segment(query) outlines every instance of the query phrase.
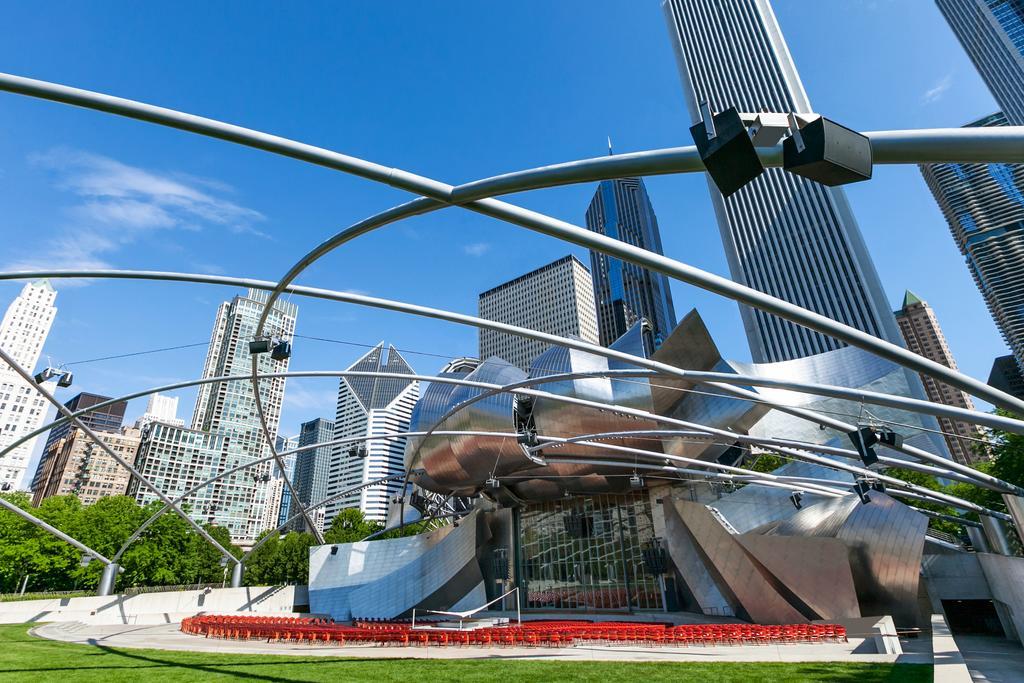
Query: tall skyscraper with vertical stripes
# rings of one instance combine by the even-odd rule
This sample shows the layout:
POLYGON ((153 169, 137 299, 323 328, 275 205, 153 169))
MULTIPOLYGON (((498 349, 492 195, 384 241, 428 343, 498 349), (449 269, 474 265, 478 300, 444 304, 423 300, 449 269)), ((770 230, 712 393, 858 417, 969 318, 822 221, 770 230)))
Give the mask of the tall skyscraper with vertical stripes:
POLYGON ((1019 0, 936 0, 937 5, 970 58, 1011 125, 1024 125, 1024 3, 1019 0))
MULTIPOLYGON (((677 324, 668 278, 664 275, 591 250, 591 268, 601 346, 609 346, 626 332, 638 319, 645 318, 650 323, 654 347, 658 347, 673 330, 677 324)), ((663 252, 658 224, 643 181, 639 178, 621 178, 601 182, 586 212, 586 226, 590 230, 659 254, 663 252)))
MULTIPOLYGON (((726 200, 715 187, 708 182, 733 280, 814 311, 894 343, 900 343, 900 335, 877 274, 843 190, 824 186, 773 167, 726 200)), ((692 121, 699 121, 699 103, 707 100, 715 112, 734 106, 742 112, 812 112, 811 107, 769 0, 664 0, 663 4, 684 87, 686 102, 692 121)), ((843 343, 763 312, 742 306, 741 313, 754 362, 778 362, 812 355, 842 347, 843 343)))

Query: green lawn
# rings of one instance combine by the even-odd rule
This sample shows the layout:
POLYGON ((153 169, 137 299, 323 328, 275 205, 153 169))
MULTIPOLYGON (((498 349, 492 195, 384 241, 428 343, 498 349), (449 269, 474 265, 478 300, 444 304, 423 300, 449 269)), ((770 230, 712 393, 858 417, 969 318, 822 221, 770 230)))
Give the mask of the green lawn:
POLYGON ((611 683, 630 681, 699 681, 703 683, 733 682, 818 681, 857 683, 893 682, 930 683, 932 679, 931 665, 838 664, 652 663, 551 662, 510 660, 471 661, 459 660, 390 660, 289 656, 193 653, 74 645, 36 638, 28 634, 28 625, 0 625, 0 681, 13 681, 137 681, 141 680, 182 681, 245 679, 256 681, 388 681, 440 683, 444 681, 600 681, 611 683))

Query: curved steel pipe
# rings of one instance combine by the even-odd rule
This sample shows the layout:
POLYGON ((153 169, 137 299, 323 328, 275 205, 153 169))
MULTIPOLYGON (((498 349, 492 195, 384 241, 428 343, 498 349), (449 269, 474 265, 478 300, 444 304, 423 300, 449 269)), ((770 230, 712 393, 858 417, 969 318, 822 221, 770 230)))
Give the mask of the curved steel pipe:
POLYGON ((228 559, 237 563, 237 559, 204 529, 168 498, 165 493, 151 482, 105 442, 89 427, 77 417, 73 417, 70 410, 39 385, 35 378, 0 346, 0 359, 4 362, 44 399, 55 407, 59 413, 63 414, 108 456, 124 468, 142 484, 155 493, 157 497, 167 504, 198 533, 201 537, 212 545, 228 559))
MULTIPOLYGON (((285 289, 291 293, 395 311, 523 336, 563 347, 572 348, 654 370, 659 373, 688 379, 685 370, 584 342, 458 313, 411 304, 350 293, 293 285, 285 289)), ((60 278, 88 278, 139 279, 228 285, 268 290, 274 289, 274 283, 251 279, 212 275, 142 271, 77 271, 62 270, 0 273, 0 279, 28 279, 41 277, 60 278)), ((821 425, 848 432, 854 430, 854 426, 824 415, 802 408, 786 406, 768 401, 756 393, 719 382, 708 384, 728 393, 771 405, 778 410, 810 420, 821 425)), ((968 467, 917 448, 905 445, 899 450, 915 457, 947 468, 979 481, 987 481, 1003 491, 1024 495, 1024 489, 968 467)))
MULTIPOLYGON (((709 432, 722 432, 727 440, 764 446, 769 445, 777 452, 796 460, 812 463, 819 466, 880 481, 909 490, 933 502, 937 502, 1001 519, 1012 520, 1010 516, 965 500, 876 471, 808 453, 804 450, 820 451, 816 445, 798 444, 791 441, 738 434, 702 427, 709 432), (785 447, 779 444, 787 442, 796 447, 785 447)), ((673 460, 683 462, 693 460, 625 446, 608 444, 593 440, 599 438, 629 437, 646 434, 673 436, 680 434, 690 436, 693 432, 689 430, 647 430, 606 432, 561 438, 543 437, 549 439, 529 450, 538 451, 559 443, 579 443, 622 453, 629 453, 659 460, 673 460)), ((737 469, 760 476, 781 476, 754 472, 740 468, 730 468, 720 464, 697 460, 694 464, 729 471, 737 469)), ((827 452, 854 459, 858 457, 856 452, 825 446, 827 452)))
POLYGON ((727 473, 702 470, 695 470, 668 465, 660 465, 601 459, 561 457, 551 457, 548 462, 567 464, 588 464, 598 466, 620 467, 624 469, 633 470, 659 471, 698 476, 704 479, 711 479, 732 482, 739 482, 791 491, 798 491, 809 492, 828 497, 840 497, 853 494, 851 492, 838 489, 826 491, 820 487, 815 487, 821 490, 808 491, 808 488, 765 478, 747 480, 727 473))
MULTIPOLYGON (((404 479, 404 473, 380 478, 369 482, 365 482, 341 492, 334 494, 315 503, 310 504, 307 509, 313 510, 323 506, 337 499, 368 487, 382 484, 391 481, 404 479)), ((291 517, 256 542, 242 558, 243 564, 260 547, 270 539, 302 516, 301 512, 291 517)))
MULTIPOLYGON (((282 457, 328 446, 365 441, 383 440, 425 435, 425 432, 401 432, 371 436, 348 437, 321 442, 281 452, 277 455, 282 457)), ((178 496, 173 502, 179 503, 186 499, 207 486, 223 478, 248 468, 274 459, 273 454, 252 461, 235 466, 203 481, 178 496)), ((141 536, 143 532, 169 510, 169 506, 165 505, 141 525, 136 530, 125 542, 115 555, 112 561, 117 562, 130 545, 141 536)), ((448 435, 459 436, 516 436, 511 434, 491 432, 465 431, 451 431, 448 435)))
MULTIPOLYGON (((764 447, 788 447, 841 457, 856 461, 860 460, 857 452, 849 449, 769 437, 756 437, 748 435, 739 435, 739 439, 728 441, 714 441, 714 436, 706 432, 683 430, 635 430, 631 431, 602 432, 571 437, 565 441, 572 442, 583 440, 633 438, 648 436, 655 437, 690 437, 719 445, 730 446, 735 442, 764 447)), ((882 456, 878 456, 879 463, 889 467, 901 468, 926 473, 937 477, 953 479, 992 490, 999 490, 986 482, 977 481, 955 472, 944 470, 915 462, 882 456)), ((527 449, 534 453, 544 449, 546 444, 542 443, 537 446, 527 449)))
POLYGON ((472 511, 463 511, 459 512, 447 513, 439 515, 434 515, 424 518, 422 518, 408 522, 403 522, 399 524, 384 528, 369 535, 359 542, 365 542, 373 540, 386 533, 400 529, 415 524, 433 521, 441 519, 453 518, 468 515, 472 511))
MULTIPOLYGON (((544 215, 489 198, 462 199, 460 204, 475 211, 642 266, 772 314, 878 355, 902 366, 933 377, 1006 409, 1024 414, 1024 402, 986 384, 910 352, 904 348, 785 301, 694 267, 544 215)), ((0 74, 0 90, 61 102, 180 129, 256 148, 360 176, 450 204, 458 188, 432 179, 298 142, 237 126, 160 107, 75 88, 7 74, 0 74)), ((891 131, 889 137, 876 135, 878 140, 906 151, 915 147, 955 149, 957 142, 969 149, 974 132, 988 129, 940 129, 938 134, 918 131, 907 137, 891 131)), ((1024 130, 1002 128, 1003 141, 991 146, 1003 152, 1001 158, 1024 163, 1024 130)), ((274 289, 267 305, 268 310, 284 288, 304 267, 296 264, 274 289)), ((312 263, 306 256, 298 262, 312 263)), ((320 246, 313 252, 325 253, 320 246)), ((973 156, 967 161, 981 161, 973 156)))

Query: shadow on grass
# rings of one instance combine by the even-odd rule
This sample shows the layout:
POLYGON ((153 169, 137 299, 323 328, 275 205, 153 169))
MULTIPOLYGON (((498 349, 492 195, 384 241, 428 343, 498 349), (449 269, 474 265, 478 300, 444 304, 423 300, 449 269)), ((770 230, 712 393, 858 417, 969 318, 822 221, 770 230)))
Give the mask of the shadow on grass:
POLYGON ((134 680, 153 673, 157 679, 204 680, 223 677, 257 681, 313 683, 324 680, 370 680, 376 683, 428 679, 472 681, 502 680, 506 683, 522 680, 555 681, 607 681, 617 679, 678 680, 697 680, 703 683, 730 683, 742 681, 825 681, 843 683, 931 683, 932 673, 930 665, 900 665, 857 663, 773 663, 585 661, 516 661, 441 659, 405 659, 306 657, 128 649, 99 644, 84 646, 36 638, 24 632, 0 634, 0 671, 27 680, 73 678, 76 671, 92 680, 120 680, 127 674, 134 680))

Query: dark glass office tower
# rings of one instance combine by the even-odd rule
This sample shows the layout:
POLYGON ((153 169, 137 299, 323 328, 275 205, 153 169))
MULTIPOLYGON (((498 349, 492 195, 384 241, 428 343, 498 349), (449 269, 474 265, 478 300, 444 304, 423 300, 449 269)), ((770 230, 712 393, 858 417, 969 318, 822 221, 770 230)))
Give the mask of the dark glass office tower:
MULTIPOLYGON (((327 445, 308 451, 297 453, 293 484, 303 504, 307 506, 322 500, 327 496, 328 473, 330 464, 331 446, 327 445)), ((318 418, 301 424, 298 442, 299 448, 330 441, 333 437, 335 421, 318 418)), ((314 521, 322 527, 323 523, 323 506, 313 513, 314 521)), ((294 524, 294 528, 300 531, 304 530, 305 522, 300 518, 294 524)), ((298 512, 298 505, 292 501, 291 510, 298 512)))
MULTIPOLYGON (((601 346, 608 346, 624 334, 639 318, 646 318, 651 325, 653 346, 657 348, 672 331, 677 323, 667 276, 663 275, 591 250, 591 270, 594 286, 601 346)), ((658 223, 642 180, 637 177, 601 181, 586 213, 586 225, 590 230, 659 254, 663 253, 658 223)))
POLYGON ((1013 125, 1024 125, 1024 0, 936 0, 937 5, 970 58, 1009 122, 1013 125))
MULTIPOLYGON (((872 261, 843 190, 828 187, 772 167, 726 200, 713 184, 710 191, 733 280, 811 310, 899 345, 900 334, 872 261)), ((813 112, 769 0, 664 0, 663 4, 684 87, 684 95, 692 122, 699 121, 699 103, 707 100, 715 112, 735 106, 742 112, 813 112)), ((815 355, 845 346, 840 342, 759 310, 739 306, 754 362, 777 362, 815 355)), ((691 123, 680 121, 681 129, 691 123)))

